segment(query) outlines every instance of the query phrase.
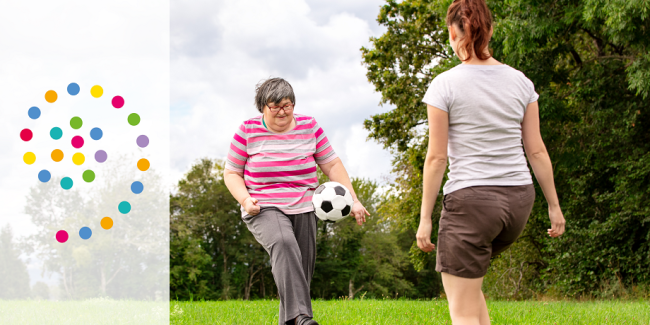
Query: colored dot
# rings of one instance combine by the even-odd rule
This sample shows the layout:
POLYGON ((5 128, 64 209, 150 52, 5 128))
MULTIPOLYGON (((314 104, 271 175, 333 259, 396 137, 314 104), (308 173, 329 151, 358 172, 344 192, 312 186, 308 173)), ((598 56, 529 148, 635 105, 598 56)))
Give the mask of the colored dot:
POLYGON ((80 91, 80 88, 78 84, 76 83, 71 83, 67 86, 67 90, 69 94, 73 96, 77 95, 80 91))
POLYGON ((143 158, 144 159, 140 159, 137 163, 137 168, 142 171, 145 171, 149 169, 150 165, 150 164, 148 160, 143 158))
POLYGON ((60 243, 64 243, 68 240, 69 236, 67 232, 65 230, 61 230, 56 233, 56 240, 60 243))
POLYGON ((82 127, 83 123, 82 119, 78 117, 74 116, 70 121, 70 126, 74 129, 78 129, 82 127))
POLYGON ((89 183, 93 181, 94 181, 95 177, 95 173, 91 170, 85 170, 82 176, 83 180, 89 183))
POLYGON ((54 103, 57 100, 58 96, 56 92, 52 90, 50 90, 46 92, 45 97, 46 101, 50 103, 54 103))
POLYGON ((103 131, 99 128, 95 127, 97 128, 93 128, 90 133, 90 137, 94 140, 100 140, 103 136, 103 131))
POLYGON ((100 223, 102 228, 107 230, 112 228, 113 224, 113 220, 109 217, 103 217, 100 223))
POLYGON ((24 141, 29 141, 33 138, 33 134, 31 130, 26 128, 27 129, 23 129, 20 133, 20 138, 24 141))
POLYGON ((81 148, 84 144, 84 140, 83 139, 81 136, 74 136, 71 141, 72 146, 77 149, 81 148))
POLYGON ((92 232, 90 228, 88 227, 82 227, 79 231, 79 235, 82 239, 86 240, 88 239, 92 236, 92 232))
POLYGON ((57 140, 61 138, 63 134, 62 135, 62 130, 58 127, 53 127, 50 132, 50 135, 52 139, 57 140))
POLYGON ((73 155, 72 160, 75 165, 82 165, 85 161, 85 156, 81 153, 78 152, 73 155))
POLYGON ((37 119, 40 117, 41 113, 40 109, 37 107, 31 107, 28 111, 28 116, 32 119, 37 119))
POLYGON ((119 203, 118 208, 119 212, 123 214, 125 214, 129 213, 131 209, 131 205, 127 201, 123 201, 119 203))
POLYGON ((103 150, 98 150, 95 154, 95 160, 100 163, 102 163, 106 161, 107 159, 107 153, 103 150))
POLYGON ((44 183, 49 181, 51 179, 51 175, 49 171, 47 170, 41 170, 38 175, 38 179, 42 182, 44 183))
POLYGON ((128 116, 128 123, 133 126, 135 126, 139 124, 140 122, 140 117, 138 114, 134 113, 133 113, 128 116))
POLYGON ((102 96, 103 94, 103 89, 101 86, 97 85, 96 85, 91 88, 91 95, 96 98, 98 98, 102 96))
POLYGON ((52 160, 56 162, 60 162, 63 158, 64 156, 63 152, 60 149, 56 149, 52 151, 51 156, 52 160))
POLYGON ((137 145, 142 148, 144 148, 148 146, 149 142, 149 138, 145 135, 140 135, 136 140, 137 145))
POLYGON ((141 183, 142 182, 136 181, 132 183, 131 188, 131 189, 134 194, 139 194, 143 192, 143 184, 141 183))
POLYGON ((113 96, 112 103, 113 107, 118 109, 123 107, 125 102, 124 101, 123 97, 119 96, 115 96, 114 98, 113 96))
POLYGON ((68 190, 73 187, 73 181, 72 179, 68 177, 63 177, 65 178, 61 179, 60 184, 63 189, 68 190))
POLYGON ((34 163, 36 159, 36 157, 34 153, 32 152, 26 152, 23 157, 23 161, 28 165, 30 165, 34 163))

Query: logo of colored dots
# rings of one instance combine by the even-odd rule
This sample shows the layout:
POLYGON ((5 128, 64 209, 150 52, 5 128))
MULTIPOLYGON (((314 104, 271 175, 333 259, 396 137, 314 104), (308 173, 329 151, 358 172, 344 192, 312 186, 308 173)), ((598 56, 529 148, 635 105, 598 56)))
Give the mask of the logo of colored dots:
MULTIPOLYGON (((103 138, 104 132, 100 127, 94 126, 88 131, 84 131, 84 123, 81 116, 72 116, 69 121, 70 128, 67 132, 78 133, 72 137, 70 141, 72 148, 79 150, 83 148, 85 143, 84 134, 89 135, 91 140, 98 141, 103 138)), ((26 110, 29 119, 35 120, 57 112, 47 105, 42 107, 33 106, 26 110)), ((65 191, 73 188, 75 181, 73 176, 66 176, 60 179, 59 186, 65 191)), ((64 132, 61 126, 52 126, 49 131, 50 138, 55 141, 62 139, 64 132)), ((86 183, 91 183, 98 177, 92 169, 85 169, 81 174, 81 179, 86 183)), ((20 139, 24 142, 30 142, 35 136, 31 128, 25 128, 20 131, 20 139)), ((87 162, 83 152, 74 152, 71 157, 74 165, 80 166, 87 162)), ((47 169, 43 169, 38 172, 38 180, 43 183, 49 183, 52 179, 52 174, 47 169)), ((127 214, 133 209, 129 201, 121 201, 117 206, 118 213, 127 214)), ((76 83, 69 83, 66 89, 67 93, 72 96, 76 96, 81 93, 81 87, 76 83)), ((47 90, 44 96, 47 103, 53 104, 59 99, 56 90, 47 90)), ((53 149, 50 155, 53 162, 62 162, 65 156, 62 149, 53 149)), ((92 229, 88 226, 83 226, 78 231, 79 237, 84 240, 92 238, 92 229)), ((125 106, 125 99, 121 96, 114 96, 111 100, 112 107, 119 110, 125 106)), ((142 118, 136 113, 129 113, 126 119, 129 125, 136 126, 140 124, 142 118)), ((138 180, 131 183, 130 189, 133 194, 141 194, 144 190, 144 184, 138 180)), ((55 239, 60 243, 68 242, 69 236, 68 230, 58 230, 55 235, 55 239)), ((36 163, 36 154, 30 151, 23 154, 23 162, 27 165, 32 165, 36 163)), ((108 156, 105 150, 97 150, 94 154, 95 162, 102 163, 107 162, 108 156)), ((101 98, 104 94, 104 90, 100 85, 95 85, 90 88, 90 95, 95 98, 101 98)), ((100 222, 100 227, 106 230, 113 228, 114 223, 112 217, 105 216, 100 222)), ((137 147, 144 148, 149 145, 149 138, 145 135, 140 135, 135 140, 137 147)), ((137 161, 136 168, 141 171, 147 171, 150 167, 149 160, 142 158, 137 161)))

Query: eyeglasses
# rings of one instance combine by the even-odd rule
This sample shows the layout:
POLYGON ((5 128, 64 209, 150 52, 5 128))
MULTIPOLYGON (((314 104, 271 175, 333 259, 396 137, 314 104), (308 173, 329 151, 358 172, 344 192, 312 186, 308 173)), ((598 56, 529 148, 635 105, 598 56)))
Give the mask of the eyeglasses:
POLYGON ((266 105, 269 109, 271 112, 275 113, 279 112, 280 109, 282 109, 286 112, 289 112, 293 110, 294 106, 294 105, 290 103, 284 106, 279 106, 271 107, 267 105, 266 105))

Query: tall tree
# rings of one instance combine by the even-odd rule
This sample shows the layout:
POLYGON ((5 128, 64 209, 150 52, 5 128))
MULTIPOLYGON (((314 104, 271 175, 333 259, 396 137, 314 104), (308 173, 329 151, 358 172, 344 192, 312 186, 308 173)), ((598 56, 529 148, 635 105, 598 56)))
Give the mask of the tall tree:
MULTIPOLYGON (((495 16, 494 35, 490 46, 495 58, 524 72, 534 83, 541 96, 539 101, 543 136, 554 164, 556 184, 567 222, 567 233, 558 240, 550 240, 545 236, 548 220, 545 201, 538 185, 536 204, 523 239, 531 249, 519 256, 539 277, 529 277, 540 290, 550 290, 571 295, 592 293, 601 289, 603 284, 615 282, 623 286, 650 282, 646 270, 650 268, 650 127, 650 109, 645 97, 650 93, 650 57, 647 50, 650 39, 650 5, 647 1, 591 0, 508 0, 487 2, 495 16)), ((421 196, 422 168, 427 147, 426 106, 420 101, 432 79, 440 73, 460 63, 448 45, 448 34, 444 19, 450 1, 419 0, 389 1, 382 8, 377 21, 388 29, 381 37, 372 39, 372 48, 362 48, 368 79, 382 95, 382 102, 394 104, 396 108, 386 113, 373 116, 364 122, 372 138, 393 151, 396 179, 386 210, 401 229, 417 227, 421 196)), ((415 264, 421 267, 425 255, 413 248, 411 255, 415 264)))
POLYGON ((8 224, 0 230, 0 299, 25 299, 30 297, 31 293, 29 282, 29 277, 25 263, 20 258, 20 253, 14 242, 11 228, 8 224))

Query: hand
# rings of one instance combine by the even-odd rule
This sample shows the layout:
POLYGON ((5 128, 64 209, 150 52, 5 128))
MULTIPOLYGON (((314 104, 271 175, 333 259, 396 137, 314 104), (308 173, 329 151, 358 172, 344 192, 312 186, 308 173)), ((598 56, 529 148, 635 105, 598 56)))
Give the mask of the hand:
POLYGON ((559 207, 553 208, 549 207, 549 216, 551 223, 552 228, 547 230, 550 237, 557 237, 563 234, 565 230, 565 220, 562 212, 559 207))
POLYGON ((370 216, 369 212, 366 209, 358 200, 355 200, 350 215, 354 217, 356 220, 358 225, 362 225, 366 220, 366 215, 370 216))
POLYGON ((431 220, 421 219, 421 221, 416 234, 416 238, 418 247, 423 251, 428 253, 435 249, 435 245, 431 243, 431 239, 432 225, 431 220))
POLYGON ((251 197, 247 197, 244 201, 243 205, 245 210, 249 215, 254 216, 260 213, 260 207, 261 206, 257 205, 258 201, 257 199, 251 197))

